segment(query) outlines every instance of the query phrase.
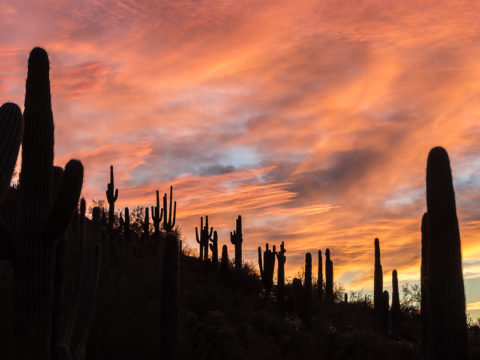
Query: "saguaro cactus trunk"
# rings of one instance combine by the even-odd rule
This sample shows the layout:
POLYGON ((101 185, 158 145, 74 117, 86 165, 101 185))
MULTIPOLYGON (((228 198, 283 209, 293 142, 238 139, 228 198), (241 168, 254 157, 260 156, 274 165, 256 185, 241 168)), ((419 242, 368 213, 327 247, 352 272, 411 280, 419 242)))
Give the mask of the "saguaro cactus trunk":
POLYGON ((428 226, 427 264, 428 278, 427 286, 428 332, 428 359, 467 359, 467 341, 464 284, 462 273, 460 236, 456 211, 455 197, 448 153, 442 147, 436 147, 431 150, 428 157, 426 174, 428 226))
POLYGON ((383 272, 381 263, 380 258, 380 252, 379 239, 375 238, 374 242, 375 250, 374 276, 374 310, 376 314, 380 317, 383 310, 382 304, 383 298, 383 272))
POLYGON ((235 247, 235 269, 237 270, 241 270, 242 266, 242 245, 243 241, 242 224, 242 219, 240 214, 236 220, 236 230, 230 233, 231 241, 231 242, 235 247))

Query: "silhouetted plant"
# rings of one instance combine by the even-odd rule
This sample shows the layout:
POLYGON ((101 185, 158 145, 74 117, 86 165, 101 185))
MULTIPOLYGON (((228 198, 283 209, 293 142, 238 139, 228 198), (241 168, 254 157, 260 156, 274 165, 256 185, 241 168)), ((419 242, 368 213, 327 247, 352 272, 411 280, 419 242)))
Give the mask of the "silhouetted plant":
POLYGON ((383 310, 382 304, 383 294, 383 272, 380 257, 380 252, 379 239, 375 238, 374 242, 375 250, 375 254, 374 277, 374 310, 378 317, 380 317, 383 310))
POLYGON ((223 245, 222 248, 222 253, 220 267, 220 278, 224 279, 226 278, 229 267, 229 265, 228 250, 227 245, 223 245))
POLYGON ((380 315, 381 321, 381 328, 383 333, 387 334, 388 332, 389 309, 389 295, 388 291, 385 290, 382 295, 382 307, 380 312, 381 316, 380 315))
POLYGON ((280 246, 280 251, 276 253, 277 258, 278 262, 277 273, 277 302, 280 308, 283 309, 285 296, 285 268, 286 258, 285 253, 286 251, 283 240, 280 246))
POLYGON ((118 197, 118 189, 115 188, 114 182, 114 178, 113 165, 111 165, 110 168, 110 181, 107 185, 106 195, 109 206, 108 226, 109 234, 112 234, 113 229, 115 220, 115 202, 117 201, 118 197))
MULTIPOLYGON (((30 53, 26 86, 24 121, 24 133, 22 141, 22 166, 20 174, 19 201, 15 232, 4 233, 0 241, 3 255, 8 255, 12 259, 14 275, 15 350, 17 358, 30 359, 50 360, 52 331, 55 248, 59 240, 64 234, 72 215, 77 207, 83 181, 83 165, 78 161, 71 159, 67 165, 55 198, 53 190, 53 119, 51 107, 49 76, 49 62, 47 54, 44 49, 36 48, 30 53)), ((16 115, 18 122, 18 111, 11 109, 16 115)), ((9 167, 5 166, 6 171, 10 172, 9 167)), ((14 145, 18 138, 12 140, 14 145)))
POLYGON ((428 289, 427 285, 428 267, 427 269, 428 263, 427 259, 428 253, 427 249, 428 245, 428 217, 426 212, 422 215, 421 230, 421 289, 421 323, 422 327, 421 340, 420 350, 424 359, 427 359, 428 331, 428 289))
POLYGON ((163 217, 163 209, 160 205, 159 192, 160 191, 156 190, 156 207, 152 206, 151 209, 151 214, 154 227, 155 240, 156 238, 157 242, 160 238, 160 224, 163 217))
POLYGON ((243 241, 242 224, 242 219, 240 215, 239 214, 236 220, 236 230, 230 233, 230 236, 231 242, 235 247, 235 269, 239 271, 242 267, 242 245, 243 241))
POLYGON ((201 217, 200 228, 200 237, 199 235, 197 226, 195 229, 196 239, 196 240, 200 247, 200 260, 202 260, 206 262, 208 259, 208 254, 209 242, 211 241, 213 232, 213 227, 209 227, 208 220, 208 216, 206 216, 205 219, 205 227, 203 224, 203 217, 201 217))
POLYGON ((434 147, 428 155, 426 180, 427 196, 428 237, 427 244, 427 274, 428 344, 427 353, 429 359, 467 359, 467 340, 464 286, 463 282, 461 258, 461 244, 456 210, 455 197, 448 153, 442 147, 434 147))
POLYGON ((167 232, 164 243, 163 262, 161 300, 161 327, 160 342, 162 355, 162 359, 172 360, 176 359, 177 349, 178 310, 179 273, 179 259, 178 240, 176 234, 172 232, 167 232))
POLYGON ((344 295, 344 302, 347 303, 348 303, 348 295, 346 292, 344 295))
POLYGON ((167 210, 167 195, 165 192, 163 199, 163 228, 165 232, 172 232, 175 226, 176 214, 176 202, 177 201, 173 202, 173 210, 172 212, 173 190, 173 186, 170 186, 170 198, 169 207, 167 210), (173 221, 172 218, 172 213, 173 215, 173 221))
POLYGON ((325 273, 326 277, 325 286, 325 290, 326 296, 328 301, 333 301, 333 262, 331 259, 330 254, 330 250, 326 248, 325 254, 326 258, 325 265, 325 273))
POLYGON ((11 180, 17 159, 23 131, 23 118, 20 109, 16 104, 10 103, 5 103, 0 108, 0 202, 2 201, 9 188, 11 180))
POLYGON ((318 272, 317 285, 318 297, 320 301, 322 300, 323 296, 323 278, 322 251, 320 250, 318 250, 318 272))
POLYGON ((397 330, 400 324, 400 302, 398 284, 398 278, 397 271, 393 269, 392 274, 392 296, 391 315, 392 325, 395 330, 397 330))
POLYGON ((268 243, 266 243, 266 249, 263 255, 263 267, 262 264, 262 253, 260 245, 258 248, 258 261, 262 282, 263 282, 266 294, 266 298, 269 295, 273 285, 273 278, 275 263, 276 252, 275 245, 273 245, 273 251, 269 249, 268 243))
POLYGON ((304 292, 304 297, 305 317, 308 326, 310 324, 309 319, 311 310, 312 292, 312 260, 311 253, 306 252, 305 257, 305 269, 304 292))
POLYGON ((217 268, 218 264, 218 238, 217 231, 214 231, 213 236, 213 237, 211 240, 211 244, 209 244, 212 254, 212 266, 214 269, 217 268))

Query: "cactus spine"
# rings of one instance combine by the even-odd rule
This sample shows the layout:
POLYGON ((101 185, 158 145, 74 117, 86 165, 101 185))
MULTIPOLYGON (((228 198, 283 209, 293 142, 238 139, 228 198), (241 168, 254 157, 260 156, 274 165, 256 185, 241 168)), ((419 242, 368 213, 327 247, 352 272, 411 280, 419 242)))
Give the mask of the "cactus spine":
POLYGON ((392 325, 395 330, 399 328, 400 322, 400 303, 398 283, 398 279, 397 270, 393 270, 392 273, 392 298, 391 313, 391 317, 392 325))
POLYGON ((374 276, 374 311, 380 318, 383 307, 382 308, 383 288, 383 272, 381 263, 380 258, 380 252, 379 239, 375 238, 374 242, 375 250, 374 276))
POLYGON ((329 301, 333 301, 333 262, 331 259, 330 254, 330 250, 326 248, 325 254, 326 258, 325 265, 325 273, 326 277, 325 286, 325 290, 326 296, 329 301))
POLYGON ((426 181, 428 228, 427 263, 428 278, 427 287, 428 331, 428 344, 427 353, 429 359, 467 359, 467 340, 464 287, 462 272, 461 255, 461 244, 456 210, 455 197, 449 158, 447 152, 442 147, 434 147, 428 155, 426 181))
POLYGON ((242 245, 243 241, 242 224, 242 219, 240 214, 236 220, 236 230, 230 233, 231 242, 235 247, 235 269, 237 270, 241 270, 242 266, 242 245))
POLYGON ((319 300, 321 301, 323 297, 323 274, 322 255, 322 251, 320 250, 318 250, 318 273, 317 288, 319 300))
POLYGON ((109 206, 109 210, 108 223, 109 234, 112 234, 114 223, 115 202, 118 198, 118 189, 115 189, 114 180, 114 176, 113 165, 111 165, 110 168, 110 181, 107 185, 106 195, 109 206))
POLYGON ((277 303, 282 309, 284 304, 285 290, 285 279, 284 281, 285 273, 285 268, 286 258, 285 253, 286 251, 283 240, 280 246, 280 251, 276 253, 278 263, 277 272, 277 303))

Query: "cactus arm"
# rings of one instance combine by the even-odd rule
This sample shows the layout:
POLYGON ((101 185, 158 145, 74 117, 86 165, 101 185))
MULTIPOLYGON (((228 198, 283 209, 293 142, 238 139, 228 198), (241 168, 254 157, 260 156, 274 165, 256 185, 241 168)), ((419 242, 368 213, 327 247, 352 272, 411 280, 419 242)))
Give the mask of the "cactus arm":
POLYGON ((169 222, 171 225, 172 221, 172 209, 173 193, 173 186, 170 186, 170 196, 169 213, 169 222))
POLYGON ((199 228, 195 227, 196 239, 197 243, 201 244, 199 243, 201 243, 200 240, 198 233, 198 229, 199 228))
POLYGON ((17 159, 23 132, 23 118, 20 109, 16 104, 10 103, 5 103, 0 108, 0 203, 8 190, 17 159))
POLYGON ((64 234, 73 214, 77 209, 83 183, 83 166, 81 162, 77 160, 70 160, 66 166, 57 195, 51 209, 43 232, 43 237, 50 241, 59 239, 64 234))

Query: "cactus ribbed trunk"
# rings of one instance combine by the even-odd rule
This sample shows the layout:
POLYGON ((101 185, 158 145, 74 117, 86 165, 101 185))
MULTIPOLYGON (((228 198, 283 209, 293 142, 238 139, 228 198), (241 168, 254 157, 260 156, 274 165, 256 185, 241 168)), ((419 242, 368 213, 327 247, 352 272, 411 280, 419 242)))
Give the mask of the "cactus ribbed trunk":
POLYGON ((420 348, 423 359, 427 359, 428 329, 428 298, 427 283, 428 269, 427 267, 428 263, 427 259, 428 253, 427 249, 428 245, 428 216, 426 212, 425 212, 422 218, 421 229, 421 246, 422 244, 421 253, 422 254, 421 261, 421 322, 422 326, 421 337, 421 343, 420 348))
POLYGON ((380 317, 383 310, 382 304, 383 298, 383 272, 380 257, 380 252, 379 239, 375 238, 374 242, 375 250, 374 276, 374 310, 378 317, 380 317))
POLYGON ((162 356, 161 358, 167 360, 172 360, 176 359, 177 347, 178 311, 179 272, 179 255, 178 240, 175 233, 171 232, 166 234, 164 245, 164 255, 162 276, 161 303, 161 322, 160 343, 162 356))
POLYGON ((427 300, 428 318, 428 359, 457 359, 461 360, 467 358, 467 340, 464 285, 463 280, 461 258, 461 244, 456 210, 455 197, 448 153, 442 147, 436 147, 431 150, 428 157, 426 180, 427 186, 428 240, 427 250, 428 292, 427 300))
POLYGON ((323 267, 322 262, 323 264, 322 257, 322 251, 320 250, 318 250, 318 276, 317 285, 318 297, 320 301, 322 300, 323 296, 323 267))
POLYGON ((235 247, 235 270, 241 270, 242 266, 242 245, 243 241, 242 224, 242 219, 240 214, 236 220, 236 230, 230 233, 231 241, 231 242, 235 247))
POLYGON ((326 248, 325 254, 326 258, 325 265, 325 276, 326 274, 325 289, 326 297, 328 301, 333 301, 333 262, 330 257, 330 250, 326 248))
POLYGON ((391 317, 392 325, 395 330, 398 330, 400 323, 400 303, 398 283, 398 277, 397 270, 393 270, 392 273, 392 298, 391 313, 391 317))

